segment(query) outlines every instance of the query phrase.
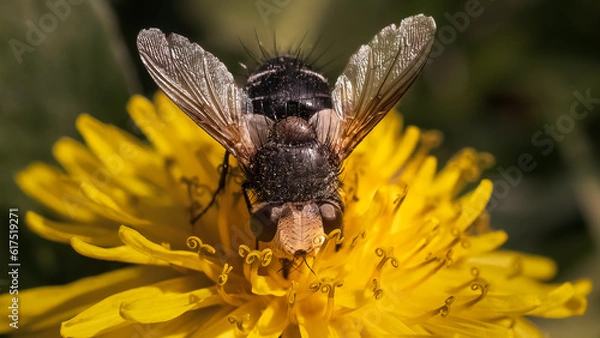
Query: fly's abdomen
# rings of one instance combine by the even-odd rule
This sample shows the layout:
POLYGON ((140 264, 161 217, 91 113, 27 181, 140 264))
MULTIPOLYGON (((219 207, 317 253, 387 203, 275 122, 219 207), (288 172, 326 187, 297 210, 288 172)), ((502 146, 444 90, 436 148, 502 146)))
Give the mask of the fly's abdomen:
POLYGON ((254 164, 248 173, 248 181, 253 183, 253 189, 261 201, 278 202, 297 202, 311 200, 319 200, 331 198, 332 194, 337 195, 338 180, 337 176, 338 170, 328 162, 328 153, 324 146, 315 141, 295 146, 286 146, 279 144, 267 144, 257 152, 254 164))

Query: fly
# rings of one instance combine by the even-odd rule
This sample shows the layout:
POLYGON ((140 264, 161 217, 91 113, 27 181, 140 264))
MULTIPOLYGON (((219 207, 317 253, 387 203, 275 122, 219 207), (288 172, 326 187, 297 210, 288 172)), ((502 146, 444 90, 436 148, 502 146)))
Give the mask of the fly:
POLYGON ((136 41, 140 56, 147 70, 158 85, 172 101, 198 125, 226 149, 226 160, 229 153, 236 158, 245 176, 242 189, 251 217, 249 226, 258 241, 269 243, 277 257, 289 261, 316 254, 322 246, 328 233, 335 229, 343 229, 344 204, 340 195, 340 173, 344 161, 362 140, 395 105, 414 81, 424 66, 432 47, 436 28, 434 19, 421 14, 404 19, 399 25, 390 25, 381 30, 369 43, 362 46, 350 59, 345 69, 331 88, 324 76, 316 71, 306 62, 294 56, 277 56, 265 61, 248 78, 244 87, 238 86, 224 64, 200 46, 177 34, 166 36, 159 29, 151 28, 140 32, 136 41))

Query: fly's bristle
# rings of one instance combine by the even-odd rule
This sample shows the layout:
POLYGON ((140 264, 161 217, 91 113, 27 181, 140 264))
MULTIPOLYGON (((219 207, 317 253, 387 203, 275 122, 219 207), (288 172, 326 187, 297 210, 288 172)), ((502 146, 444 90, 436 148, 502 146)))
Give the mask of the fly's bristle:
MULTIPOLYGON (((256 64, 260 64, 261 62, 255 55, 246 45, 240 38, 239 41, 245 51, 252 61, 256 64)), ((247 70, 247 67, 246 68, 247 70)))
POLYGON ((276 30, 274 30, 273 33, 273 51, 275 55, 275 57, 278 57, 279 55, 278 48, 277 50, 277 45, 276 30))
MULTIPOLYGON (((323 33, 318 36, 314 43, 307 45, 308 30, 306 31, 297 43, 290 43, 287 48, 278 44, 276 31, 273 32, 272 43, 272 47, 267 47, 259 35, 258 31, 255 28, 254 33, 257 49, 248 47, 244 42, 239 39, 241 45, 251 62, 248 66, 243 68, 248 77, 269 61, 280 56, 285 56, 297 60, 299 65, 306 67, 318 73, 322 73, 321 58, 329 52, 329 47, 320 48, 323 44, 323 33), (314 55, 318 51, 318 55, 314 55)), ((338 59, 334 58, 330 62, 338 59)))
POLYGON ((254 30, 256 41, 264 59, 267 60, 271 58, 273 57, 269 55, 264 47, 264 46, 258 35, 258 33, 256 29, 254 30))

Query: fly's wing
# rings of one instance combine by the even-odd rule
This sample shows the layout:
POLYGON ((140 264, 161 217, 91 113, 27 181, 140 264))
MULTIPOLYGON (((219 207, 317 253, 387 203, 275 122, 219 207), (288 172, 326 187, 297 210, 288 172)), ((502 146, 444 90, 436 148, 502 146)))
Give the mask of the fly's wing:
POLYGON ((420 14, 403 20, 398 27, 393 24, 386 27, 377 34, 370 43, 362 46, 350 59, 344 71, 337 80, 332 95, 333 107, 336 114, 331 114, 331 120, 321 124, 328 127, 318 131, 329 135, 320 135, 320 139, 327 140, 333 152, 337 154, 340 160, 345 159, 361 141, 393 107, 414 81, 425 64, 433 44, 436 27, 434 19, 420 14))
POLYGON ((197 124, 227 149, 243 165, 247 166, 256 149, 249 134, 247 116, 245 112, 248 102, 246 93, 235 84, 233 77, 224 64, 214 56, 186 38, 176 34, 170 34, 167 38, 160 30, 152 28, 140 32, 137 38, 137 45, 141 59, 154 80, 170 99, 180 108, 197 124))

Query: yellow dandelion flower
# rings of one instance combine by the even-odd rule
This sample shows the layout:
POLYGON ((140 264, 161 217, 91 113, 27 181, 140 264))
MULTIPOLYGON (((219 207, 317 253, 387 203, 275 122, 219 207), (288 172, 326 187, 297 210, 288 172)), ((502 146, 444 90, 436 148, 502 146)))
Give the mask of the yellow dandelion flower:
MULTIPOLYGON (((202 131, 163 95, 158 93, 153 103, 137 95, 129 102, 128 112, 150 141, 150 146, 121 130, 82 114, 76 122, 86 144, 67 138, 57 141, 53 154, 65 170, 41 163, 34 163, 18 175, 17 181, 23 190, 56 212, 60 221, 51 220, 31 211, 25 217, 30 228, 45 238, 70 244, 77 252, 88 257, 132 263, 131 267, 57 287, 46 287, 20 292, 19 334, 68 336, 155 337, 379 337, 383 336, 538 337, 543 335, 525 317, 534 316, 561 318, 584 313, 591 286, 587 280, 557 284, 543 283, 555 274, 555 264, 547 258, 498 250, 507 237, 504 232, 491 230, 485 207, 492 191, 491 181, 479 180, 480 174, 493 160, 490 155, 465 148, 438 171, 436 158, 429 151, 438 145, 441 136, 411 126, 404 128, 398 114, 389 114, 351 155, 342 174, 345 201, 344 230, 330 233, 320 252, 289 268, 287 279, 282 273, 283 266, 268 247, 255 248, 255 241, 248 224, 248 213, 241 194, 240 178, 235 169, 218 201, 193 228, 190 224, 190 199, 204 206, 217 186, 223 148, 202 131), (464 193, 465 185, 478 182, 474 189, 464 193)), ((3 316, 0 331, 9 332, 8 317, 3 316)), ((1 304, 6 304, 10 295, 3 295, 1 304)))

